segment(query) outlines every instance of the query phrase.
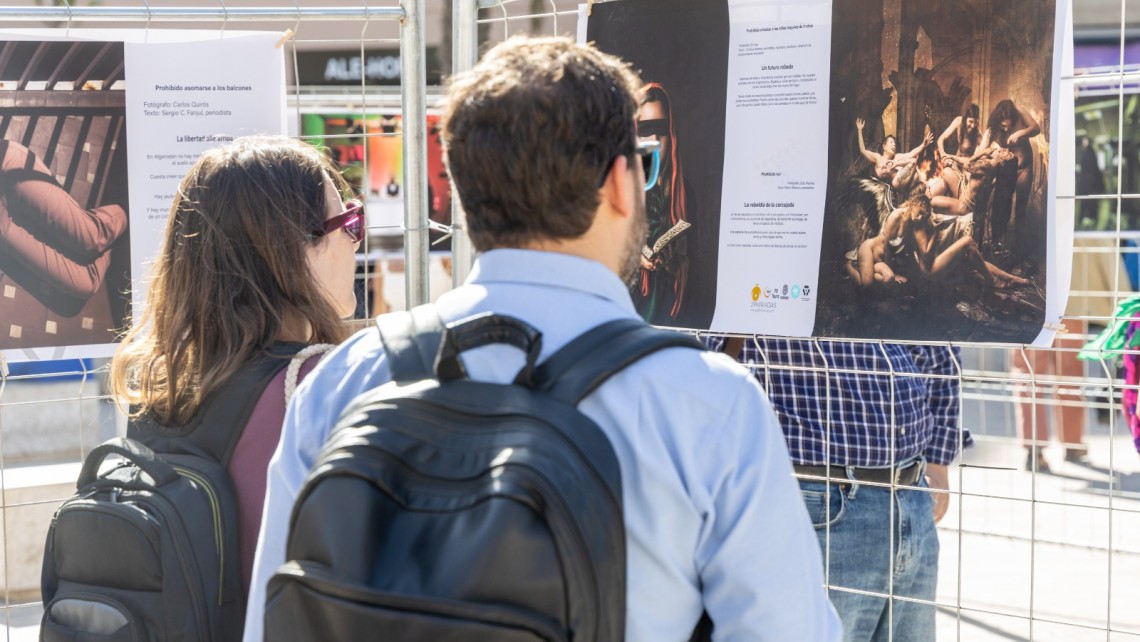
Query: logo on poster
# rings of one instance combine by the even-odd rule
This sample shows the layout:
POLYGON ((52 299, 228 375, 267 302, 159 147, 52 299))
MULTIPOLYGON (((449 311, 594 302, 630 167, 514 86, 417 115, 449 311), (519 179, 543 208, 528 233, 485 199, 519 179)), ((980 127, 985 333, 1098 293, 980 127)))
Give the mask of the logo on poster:
POLYGON ((791 287, 790 294, 793 299, 798 299, 801 293, 801 289, 799 285, 792 285, 791 287))
POLYGON ((776 290, 763 288, 756 282, 750 291, 751 300, 750 311, 755 312, 773 312, 778 304, 774 302, 763 301, 762 298, 775 298, 777 294, 776 290))

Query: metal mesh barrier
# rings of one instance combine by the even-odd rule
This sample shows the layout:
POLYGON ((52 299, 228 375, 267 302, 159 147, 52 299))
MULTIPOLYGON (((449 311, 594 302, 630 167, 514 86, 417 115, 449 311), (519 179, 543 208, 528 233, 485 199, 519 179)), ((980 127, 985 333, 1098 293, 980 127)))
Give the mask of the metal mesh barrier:
MULTIPOLYGON (((962 351, 956 377, 961 387, 961 425, 971 431, 975 442, 950 470, 950 510, 937 527, 941 547, 936 601, 938 640, 1140 640, 1140 619, 1132 606, 1140 599, 1140 551, 1131 535, 1140 524, 1140 461, 1122 413, 1122 393, 1137 387, 1125 385, 1123 367, 1111 360, 1077 361, 1078 349, 1113 321, 1116 305, 1137 290, 1137 239, 1140 234, 1140 156, 1140 130, 1137 126, 1140 2, 1077 0, 1074 5, 1076 56, 1076 158, 1056 158, 1055 172, 1077 172, 1077 194, 1057 194, 1057 199, 1076 199, 1076 235, 1071 297, 1063 330, 1050 348, 957 344, 962 351), (1079 424, 1088 453, 1066 452, 1062 438, 1075 439, 1079 424), (1088 137, 1093 151, 1082 154, 1081 137, 1088 137), (1099 174, 1103 187, 1081 177, 1099 174), (1042 459, 1030 457, 1038 446, 1042 459)), ((575 35, 577 6, 561 2, 554 6, 521 0, 481 3, 475 28, 483 48, 516 33, 575 35)), ((764 373, 763 350, 752 369, 764 373)))
MULTIPOLYGON (((362 323, 382 310, 427 300, 429 260, 438 270, 439 259, 429 257, 429 226, 444 227, 428 221, 429 170, 442 175, 442 168, 428 163, 428 65, 438 79, 439 34, 445 30, 444 12, 434 3, 429 9, 422 0, 376 6, 331 2, 157 2, 114 1, 54 3, 29 2, 0 8, 5 28, 48 28, 65 37, 73 30, 99 28, 134 32, 168 29, 199 29, 205 39, 238 29, 281 32, 289 89, 286 104, 290 134, 327 149, 359 196, 373 205, 380 194, 388 199, 366 220, 367 233, 357 258, 358 317, 362 323), (405 168, 410 179, 384 182, 369 179, 380 169, 390 170, 389 178, 405 168), (424 28, 432 34, 434 48, 424 46, 424 28)), ((1 568, 4 602, 1 620, 6 640, 37 640, 41 613, 39 578, 46 530, 59 503, 73 493, 80 463, 95 444, 125 431, 125 418, 109 395, 107 358, 0 363, 0 487, 4 488, 1 568)), ((44 154, 98 153, 104 139, 114 133, 97 105, 60 104, 65 113, 44 115, 42 104, 0 104, 0 125, 8 137, 44 154), (94 124, 71 127, 67 120, 91 119, 94 124)), ((28 70, 36 60, 20 62, 19 46, 0 49, 0 82, 13 82, 4 89, 50 89, 56 83, 121 90, 122 75, 105 78, 88 73, 80 80, 63 77, 71 71, 62 64, 44 86, 28 87, 28 70)), ((77 172, 66 172, 57 178, 70 193, 94 194, 103 187, 98 174, 90 179, 77 172)), ((447 210, 447 189, 437 191, 437 210, 447 210)), ((92 54, 79 45, 73 59, 90 59, 92 54)), ((49 157, 45 159, 54 169, 63 163, 49 157)))
MULTIPOLYGON (((1051 348, 962 344, 956 378, 962 388, 961 421, 976 441, 951 470, 949 513, 937 526, 941 547, 936 603, 938 640, 1140 640, 1140 543, 1140 461, 1122 412, 1125 393, 1138 388, 1124 383, 1125 370, 1114 360, 1077 361, 1077 349, 1114 319, 1116 305, 1137 291, 1140 242, 1140 0, 1076 0, 1074 8, 1077 57, 1076 158, 1056 158, 1055 171, 1077 173, 1077 194, 1056 196, 1077 201, 1072 297, 1063 332, 1051 348), (1082 423, 1087 456, 1066 452, 1061 441, 1082 423), (1100 56, 1082 68, 1081 54, 1100 56)), ((461 233, 464 219, 432 158, 432 106, 438 95, 437 78, 471 65, 478 51, 517 33, 575 35, 578 5, 562 0, 449 1, 375 5, 330 0, 266 1, 111 0, 57 4, 28 2, 0 9, 0 22, 14 27, 158 29, 187 28, 209 31, 260 29, 292 32, 284 42, 290 88, 287 103, 294 134, 330 148, 361 195, 378 203, 358 260, 359 319, 435 297, 466 274, 471 248, 460 241, 447 261, 446 224, 461 233), (410 182, 390 182, 376 167, 405 136, 424 142, 420 151, 402 160, 410 182), (317 85, 299 81, 313 52, 338 52, 320 60, 331 81, 317 85), (407 51, 414 51, 427 68, 409 85, 407 51), (409 10, 423 23, 418 36, 400 28, 409 10), (402 69, 404 81, 390 79, 393 64, 402 69), (384 58, 393 50, 404 54, 398 62, 384 58)), ((8 640, 36 640, 40 610, 38 586, 44 534, 57 504, 72 492, 80 461, 94 444, 124 430, 124 420, 105 390, 106 360, 10 364, 0 376, 0 485, 3 489, 3 622, 8 640)))

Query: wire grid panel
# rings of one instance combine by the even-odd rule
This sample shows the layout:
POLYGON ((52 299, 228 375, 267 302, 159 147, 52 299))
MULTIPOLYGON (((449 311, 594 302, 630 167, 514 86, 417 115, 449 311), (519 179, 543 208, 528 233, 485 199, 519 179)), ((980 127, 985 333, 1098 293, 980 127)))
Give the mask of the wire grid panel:
MULTIPOLYGON (((383 69, 368 69, 372 52, 390 53, 401 48, 400 6, 396 0, 381 6, 325 0, 302 0, 277 3, 270 0, 105 0, 56 7, 26 0, 27 13, 43 12, 44 20, 8 23, 12 27, 50 27, 65 35, 72 28, 108 28, 129 30, 190 29, 221 33, 226 30, 271 30, 290 34, 283 42, 289 86, 290 133, 325 148, 339 160, 347 178, 369 176, 380 161, 398 169, 406 165, 423 167, 423 159, 409 163, 402 154, 402 112, 406 97, 397 60, 396 80, 378 81, 377 75, 392 76, 392 60, 377 59, 383 69), (306 57, 335 51, 338 63, 354 78, 336 87, 310 87, 297 79, 306 57), (306 119, 355 118, 364 125, 355 131, 306 129, 306 119), (346 159, 335 155, 346 149, 361 149, 360 156, 346 159), (94 18, 68 19, 69 12, 94 18), (116 12, 120 18, 111 21, 105 14, 116 12), (167 10, 189 19, 177 20, 167 10)), ((4 488, 2 540, 3 624, 5 640, 37 640, 40 617, 39 577, 46 529, 59 503, 72 494, 82 460, 95 444, 125 432, 126 419, 111 397, 107 383, 108 359, 0 365, 0 487, 4 488)), ((409 193, 401 175, 394 207, 400 214, 386 219, 369 217, 367 234, 357 258, 358 323, 385 309, 382 274, 389 274, 402 308, 404 294, 420 287, 404 285, 405 276, 417 271, 406 267, 403 243, 406 228, 421 228, 426 237, 426 213, 408 226, 404 219, 404 202, 409 193)), ((434 47, 444 39, 450 17, 436 2, 420 18, 434 47)), ((364 201, 375 201, 371 185, 366 181, 352 185, 364 201)), ((411 93, 422 99, 428 90, 421 82, 411 93)), ((446 285, 446 274, 435 278, 446 285)))
POLYGON ((3 564, 4 594, 3 621, 8 639, 27 639, 38 630, 40 613, 39 596, 40 564, 47 527, 59 503, 73 492, 83 457, 95 445, 121 431, 121 420, 104 385, 107 368, 104 360, 74 360, 66 362, 13 364, 0 382, 0 485, 3 489, 3 564))
POLYGON ((478 25, 479 42, 488 47, 513 35, 530 35, 534 36, 549 35, 574 37, 577 29, 578 11, 579 2, 568 2, 564 0, 495 0, 478 2, 478 25))
MULTIPOLYGON (((938 565, 938 586, 934 602, 938 640, 988 641, 1023 640, 1140 640, 1140 581, 1140 549, 1133 535, 1140 526, 1140 461, 1121 412, 1122 393, 1137 389, 1124 383, 1119 362, 1109 359, 1077 360, 1078 349, 1113 321, 1116 306, 1136 291, 1140 238, 1140 86, 1140 0, 1074 0, 1075 40, 1080 50, 1095 44, 1115 51, 1103 65, 1081 68, 1072 79, 1077 87, 1076 158, 1056 158, 1055 171, 1078 173, 1076 194, 1057 194, 1057 200, 1076 200, 1076 234, 1070 304, 1055 344, 1047 348, 962 343, 956 379, 961 389, 961 426, 969 430, 975 443, 950 469, 950 509, 938 525, 941 550, 938 565), (1089 137, 1103 181, 1099 189, 1080 175, 1090 173, 1091 153, 1081 159, 1082 137, 1089 137)), ((578 3, 546 0, 482 1, 475 27, 481 51, 515 34, 575 36, 578 3)), ((894 604, 914 600, 896 593, 894 604)), ((832 585, 834 590, 859 591, 832 585)))

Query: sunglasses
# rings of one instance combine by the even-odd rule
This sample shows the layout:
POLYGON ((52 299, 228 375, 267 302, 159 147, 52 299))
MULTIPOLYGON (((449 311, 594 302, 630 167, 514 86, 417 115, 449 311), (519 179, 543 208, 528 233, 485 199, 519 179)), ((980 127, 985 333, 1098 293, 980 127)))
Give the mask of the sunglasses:
POLYGON ((358 200, 351 200, 345 203, 345 207, 342 213, 325 221, 322 231, 317 237, 324 236, 342 228, 355 244, 362 240, 364 231, 364 211, 362 202, 358 200))
POLYGON ((637 134, 644 137, 653 136, 663 137, 669 135, 668 126, 668 121, 663 118, 659 119, 651 119, 639 120, 637 126, 637 134))
POLYGON ((645 180, 644 190, 648 191, 654 187, 659 179, 660 167, 660 157, 661 143, 657 140, 639 140, 637 147, 635 151, 640 156, 644 172, 645 180))
MULTIPOLYGON (((640 157, 645 178, 644 190, 648 191, 654 187, 658 181, 660 170, 660 142, 653 140, 638 140, 634 153, 640 157)), ((604 185, 606 177, 612 165, 612 160, 599 180, 599 189, 604 185)))

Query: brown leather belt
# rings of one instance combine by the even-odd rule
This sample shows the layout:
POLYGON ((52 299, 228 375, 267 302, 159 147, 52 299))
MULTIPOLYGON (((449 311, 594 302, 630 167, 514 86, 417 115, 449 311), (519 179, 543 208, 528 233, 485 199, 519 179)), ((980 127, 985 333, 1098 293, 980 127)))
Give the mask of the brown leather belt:
POLYGON ((856 467, 849 469, 845 466, 838 465, 824 466, 800 465, 793 465, 795 475, 824 478, 839 482, 848 482, 853 481, 908 486, 916 485, 924 469, 920 461, 916 461, 902 468, 866 468, 856 467))

